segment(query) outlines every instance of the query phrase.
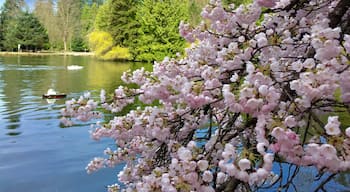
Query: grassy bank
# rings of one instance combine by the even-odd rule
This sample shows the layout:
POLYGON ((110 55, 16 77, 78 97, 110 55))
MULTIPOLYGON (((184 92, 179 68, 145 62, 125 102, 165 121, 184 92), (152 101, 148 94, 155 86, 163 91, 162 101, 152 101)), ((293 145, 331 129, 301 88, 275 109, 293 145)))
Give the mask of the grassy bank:
POLYGON ((80 56, 94 56, 94 53, 92 52, 0 52, 0 55, 16 55, 33 56, 38 56, 55 55, 63 55, 80 56))

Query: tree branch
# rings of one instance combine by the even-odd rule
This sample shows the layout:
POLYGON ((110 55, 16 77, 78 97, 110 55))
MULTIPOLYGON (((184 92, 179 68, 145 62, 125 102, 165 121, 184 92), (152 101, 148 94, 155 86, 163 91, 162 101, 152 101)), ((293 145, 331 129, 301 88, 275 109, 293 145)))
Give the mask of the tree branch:
MULTIPOLYGON (((341 30, 344 31, 349 30, 350 26, 349 25, 350 23, 346 21, 347 25, 343 25, 341 22, 345 20, 341 18, 346 14, 350 7, 350 1, 348 0, 340 0, 336 7, 334 9, 329 15, 330 23, 329 22, 330 27, 334 28, 339 26, 343 29, 341 30)), ((348 16, 345 19, 350 17, 348 16)))

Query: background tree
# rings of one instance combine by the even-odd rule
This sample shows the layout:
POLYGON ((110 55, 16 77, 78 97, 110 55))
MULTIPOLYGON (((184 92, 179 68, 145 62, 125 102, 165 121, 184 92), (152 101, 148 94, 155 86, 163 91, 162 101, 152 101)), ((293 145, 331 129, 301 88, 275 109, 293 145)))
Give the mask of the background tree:
POLYGON ((204 7, 210 1, 208 0, 189 0, 189 11, 188 9, 189 15, 189 23, 193 25, 194 26, 198 25, 202 19, 200 15, 201 12, 204 7))
MULTIPOLYGON (((94 3, 90 4, 91 3, 85 3, 83 6, 81 13, 80 30, 80 38, 75 40, 75 41, 79 40, 77 41, 81 43, 84 43, 79 46, 84 49, 82 50, 88 49, 88 34, 92 32, 94 29, 94 24, 98 10, 98 4, 94 3)), ((73 52, 74 50, 74 45, 77 43, 73 43, 73 52)))
POLYGON ((60 29, 60 36, 62 39, 63 43, 64 51, 68 51, 73 35, 79 30, 81 10, 81 1, 71 0, 58 0, 57 3, 57 19, 58 29, 60 29))
POLYGON ((189 17, 188 14, 188 1, 183 1, 177 0, 171 1, 167 0, 161 1, 145 0, 139 5, 138 9, 136 19, 140 23, 140 27, 138 31, 137 38, 129 47, 131 53, 136 60, 145 61, 151 61, 160 60, 166 56, 172 57, 178 52, 182 52, 185 45, 185 41, 178 33, 178 28, 180 21, 187 21, 189 17))
POLYGON ((112 0, 106 0, 104 4, 99 7, 98 10, 94 24, 94 27, 96 31, 110 31, 111 20, 110 20, 112 17, 112 7, 111 9, 112 0))
POLYGON ((57 26, 58 24, 56 15, 54 7, 56 1, 52 0, 37 0, 35 3, 34 11, 33 11, 35 15, 43 25, 46 29, 48 34, 50 43, 50 47, 53 49, 60 49, 63 47, 61 42, 62 40, 60 36, 60 33, 61 29, 57 26))
POLYGON ((46 30, 36 17, 31 13, 26 12, 20 15, 16 22, 15 26, 13 30, 13 34, 12 39, 8 38, 9 42, 13 42, 14 49, 15 47, 16 49, 18 43, 21 45, 21 49, 32 50, 37 51, 35 50, 46 49, 49 47, 49 38, 46 30))
POLYGON ((113 37, 108 32, 100 31, 95 31, 91 33, 90 33, 88 37, 89 39, 89 46, 91 50, 95 52, 95 56, 100 59, 104 60, 108 60, 125 59, 125 60, 130 59, 130 54, 128 49, 119 46, 115 46, 113 39, 113 37))
POLYGON ((8 31, 14 26, 14 24, 18 16, 22 13, 24 8, 25 8, 25 4, 24 0, 6 0, 1 8, 0 19, 0 50, 6 49, 11 51, 11 47, 7 47, 6 36, 11 35, 5 33, 12 33, 8 31))
POLYGON ((140 2, 140 0, 120 0, 118 1, 112 1, 111 4, 111 12, 110 25, 109 29, 112 36, 115 44, 120 46, 127 47, 133 44, 136 38, 137 40, 137 31, 139 27, 139 23, 136 18, 136 14, 138 10, 138 6, 140 2))
MULTIPOLYGON (((139 28, 139 23, 136 19, 136 13, 138 6, 139 2, 136 0, 128 0, 116 1, 108 0, 101 6, 99 8, 95 21, 95 31, 98 35, 99 32, 105 32, 111 35, 113 47, 112 46, 108 53, 114 52, 117 50, 116 47, 123 52, 127 52, 126 56, 121 59, 129 58, 129 51, 125 51, 134 42, 137 37, 137 31, 139 28), (114 51, 111 50, 114 49, 114 51)), ((99 50, 100 49, 92 48, 95 50, 99 50)))

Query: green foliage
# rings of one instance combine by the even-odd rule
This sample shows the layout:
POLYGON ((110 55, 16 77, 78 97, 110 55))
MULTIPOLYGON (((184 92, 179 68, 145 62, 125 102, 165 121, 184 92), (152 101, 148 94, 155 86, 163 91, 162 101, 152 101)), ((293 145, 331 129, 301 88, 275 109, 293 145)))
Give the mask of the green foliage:
POLYGON ((110 31, 110 20, 112 16, 111 10, 111 6, 112 0, 107 0, 104 4, 99 7, 97 13, 94 24, 94 27, 96 31, 110 31))
POLYGON ((6 0, 1 8, 0 13, 0 50, 4 50, 6 45, 5 44, 6 34, 13 26, 15 21, 19 15, 21 15, 24 4, 25 6, 24 0, 6 0))
POLYGON ((81 15, 81 28, 80 33, 83 38, 87 37, 88 34, 92 32, 94 28, 94 24, 98 10, 98 5, 95 3, 91 4, 93 5, 85 4, 84 4, 81 15))
POLYGON ((47 49, 49 41, 47 33, 45 29, 34 15, 26 12, 22 14, 15 20, 13 20, 9 23, 8 28, 4 35, 5 39, 3 45, 4 43, 4 48, 8 50, 12 50, 17 49, 19 43, 23 49, 30 50, 47 49))
POLYGON ((208 0, 189 0, 189 11, 188 9, 189 15, 189 23, 193 25, 194 26, 199 24, 202 19, 200 15, 202 10, 206 4, 210 1, 208 0))
POLYGON ((105 60, 128 60, 132 57, 131 56, 129 52, 128 48, 124 48, 119 46, 114 46, 113 48, 104 55, 101 56, 100 59, 105 60))
POLYGON ((109 33, 102 31, 95 31, 91 33, 90 33, 88 37, 89 41, 89 47, 90 47, 92 51, 94 51, 97 57, 101 57, 100 56, 105 54, 110 50, 112 49, 113 45, 113 41, 112 37, 109 33))
POLYGON ((137 31, 139 27, 139 23, 136 19, 136 14, 138 10, 138 6, 139 2, 138 0, 121 0, 117 1, 112 1, 111 4, 111 10, 110 27, 109 27, 115 44, 118 45, 126 47, 132 44, 137 37, 137 31))
POLYGON ((128 49, 127 48, 123 48, 119 46, 114 46, 113 44, 113 40, 112 36, 108 33, 103 31, 95 31, 90 34, 89 35, 89 45, 91 49, 95 52, 95 56, 100 59, 104 60, 108 60, 125 59, 125 60, 130 59, 130 54, 128 49))
POLYGON ((94 29, 94 24, 96 17, 98 9, 98 4, 94 3, 90 4, 91 3, 85 3, 82 8, 80 19, 80 26, 79 33, 75 35, 75 36, 72 41, 72 50, 75 51, 84 51, 88 50, 88 34, 92 32, 94 29))
POLYGON ((169 1, 171 0, 144 0, 142 4, 139 6, 136 18, 140 23, 140 27, 138 33, 138 37, 133 44, 129 47, 132 55, 135 60, 144 61, 149 61, 162 60, 166 56, 173 57, 178 52, 182 52, 185 45, 185 41, 179 34, 178 27, 181 20, 188 20, 188 1, 175 0, 169 1))
POLYGON ((96 17, 94 27, 95 25, 95 30, 100 31, 108 31, 112 35, 114 44, 124 47, 127 47, 133 43, 135 38, 137 38, 137 31, 139 27, 139 23, 136 19, 136 13, 138 8, 139 0, 118 0, 120 1, 107 0, 103 5, 99 7, 96 17))
POLYGON ((87 45, 82 37, 76 36, 78 37, 74 37, 71 43, 71 47, 72 51, 83 52, 87 51, 88 50, 88 46, 87 45))

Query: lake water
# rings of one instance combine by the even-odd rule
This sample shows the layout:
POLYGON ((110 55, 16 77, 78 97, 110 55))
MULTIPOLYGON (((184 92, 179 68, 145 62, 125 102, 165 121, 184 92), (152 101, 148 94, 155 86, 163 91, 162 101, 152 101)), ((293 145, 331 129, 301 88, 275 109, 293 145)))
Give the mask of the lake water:
POLYGON ((88 123, 68 128, 60 127, 60 109, 64 107, 64 103, 66 99, 77 98, 89 89, 93 95, 97 96, 102 88, 110 92, 121 83, 120 77, 125 70, 140 68, 143 64, 104 62, 99 62, 90 57, 66 56, 0 56, 0 192, 17 192, 21 191, 30 192, 76 192, 80 191, 89 192, 95 192, 106 191, 105 185, 114 183, 117 177, 115 169, 104 169, 96 173, 89 175, 85 172, 85 167, 93 157, 101 155, 106 146, 114 144, 111 140, 93 141, 90 137, 89 133, 90 127, 88 123), (67 93, 67 98, 50 104, 42 96, 49 88, 53 88, 57 91, 67 93), (80 70, 67 70, 68 65, 79 65, 84 67, 80 70))

